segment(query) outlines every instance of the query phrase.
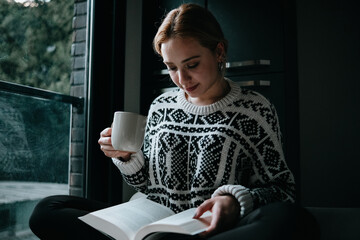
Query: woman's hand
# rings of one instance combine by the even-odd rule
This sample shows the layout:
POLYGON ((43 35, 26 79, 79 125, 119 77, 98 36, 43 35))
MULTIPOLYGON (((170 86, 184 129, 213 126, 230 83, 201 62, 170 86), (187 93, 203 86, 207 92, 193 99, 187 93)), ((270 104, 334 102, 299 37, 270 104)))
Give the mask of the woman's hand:
POLYGON ((208 237, 220 232, 224 231, 229 229, 235 225, 239 217, 240 211, 240 206, 237 200, 231 195, 221 195, 207 200, 202 203, 197 209, 194 218, 196 219, 200 218, 202 214, 209 210, 212 212, 212 217, 210 225, 206 231, 199 235, 208 237))
POLYGON ((98 141, 99 144, 101 149, 107 157, 114 158, 122 158, 123 161, 127 161, 130 159, 132 152, 128 152, 120 151, 114 149, 111 142, 111 138, 112 128, 105 128, 100 134, 100 138, 98 141))

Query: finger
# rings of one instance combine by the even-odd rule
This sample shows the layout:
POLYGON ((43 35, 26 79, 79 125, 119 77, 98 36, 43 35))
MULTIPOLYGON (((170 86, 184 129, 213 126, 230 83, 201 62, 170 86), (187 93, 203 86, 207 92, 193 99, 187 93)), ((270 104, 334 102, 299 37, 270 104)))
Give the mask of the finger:
POLYGON ((211 211, 212 208, 214 204, 212 200, 213 199, 209 199, 205 201, 196 209, 196 210, 195 214, 193 218, 197 219, 198 218, 202 216, 206 211, 211 211))
POLYGON ((100 144, 100 149, 103 151, 118 151, 116 150, 115 150, 111 144, 100 144))
POLYGON ((112 128, 107 128, 105 129, 100 133, 100 137, 110 137, 111 136, 112 128))
POLYGON ((105 156, 109 157, 113 157, 116 156, 116 152, 117 152, 111 145, 107 145, 101 144, 100 147, 101 151, 104 151, 102 152, 106 155, 105 156))
POLYGON ((212 220, 210 226, 208 230, 214 230, 219 226, 221 217, 220 213, 220 209, 215 207, 214 206, 212 216, 212 220))
POLYGON ((98 141, 99 144, 102 145, 107 145, 112 146, 112 144, 111 137, 101 137, 98 141))
POLYGON ((106 156, 112 158, 121 158, 126 161, 128 161, 130 158, 132 153, 131 152, 127 152, 114 150, 107 150, 103 151, 106 156))
POLYGON ((220 217, 220 212, 218 208, 214 207, 213 208, 211 221, 209 226, 206 230, 206 231, 201 234, 201 236, 208 237, 213 235, 217 233, 217 232, 220 227, 220 222, 221 224, 220 217))

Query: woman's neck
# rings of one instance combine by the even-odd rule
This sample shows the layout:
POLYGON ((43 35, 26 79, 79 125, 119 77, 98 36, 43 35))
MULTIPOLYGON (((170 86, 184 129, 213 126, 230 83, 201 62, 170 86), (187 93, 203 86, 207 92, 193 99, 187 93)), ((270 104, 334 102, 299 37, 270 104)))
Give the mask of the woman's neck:
POLYGON ((203 106, 212 104, 220 100, 224 97, 229 93, 231 89, 228 82, 223 78, 222 79, 222 80, 217 83, 217 86, 213 86, 215 90, 203 97, 199 97, 193 98, 190 96, 186 94, 186 97, 187 101, 195 105, 199 106, 203 106))

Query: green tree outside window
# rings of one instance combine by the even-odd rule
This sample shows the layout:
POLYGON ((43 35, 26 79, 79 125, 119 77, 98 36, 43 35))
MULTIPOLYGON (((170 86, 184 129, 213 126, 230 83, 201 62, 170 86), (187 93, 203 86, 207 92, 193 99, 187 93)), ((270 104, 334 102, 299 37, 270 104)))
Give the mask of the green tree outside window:
POLYGON ((74 0, 42 0, 22 1, 22 3, 18 0, 0 0, 0 80, 6 81, 49 90, 66 94, 69 94, 70 90, 71 60, 72 26, 74 0))

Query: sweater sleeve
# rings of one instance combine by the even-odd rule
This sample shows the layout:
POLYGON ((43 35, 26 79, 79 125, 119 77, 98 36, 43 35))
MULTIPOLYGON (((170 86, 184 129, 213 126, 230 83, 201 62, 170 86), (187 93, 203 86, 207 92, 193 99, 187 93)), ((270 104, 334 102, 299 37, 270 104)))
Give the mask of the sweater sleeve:
POLYGON ((141 150, 131 155, 131 157, 129 161, 124 162, 116 158, 112 158, 112 160, 114 164, 120 171, 126 183, 133 187, 138 191, 145 193, 146 193, 146 186, 147 172, 145 168, 144 159, 144 157, 141 150))
POLYGON ((235 197, 239 203, 240 207, 240 216, 242 217, 246 215, 253 210, 253 202, 249 189, 243 186, 239 185, 224 185, 220 187, 212 194, 212 198, 220 195, 224 195, 229 194, 235 197))
POLYGON ((143 145, 142 149, 135 153, 131 155, 130 160, 125 162, 119 160, 115 158, 112 159, 113 163, 117 166, 121 173, 126 183, 133 187, 137 190, 145 194, 148 194, 148 185, 149 177, 148 164, 151 145, 151 137, 150 137, 152 126, 157 124, 156 116, 153 118, 153 107, 155 100, 151 106, 148 114, 146 127, 143 145))
POLYGON ((153 121, 151 117, 152 108, 150 108, 148 116, 147 122, 144 139, 142 150, 140 150, 136 153, 132 154, 130 160, 125 162, 119 160, 115 158, 112 159, 113 163, 117 166, 121 173, 125 182, 136 189, 136 190, 146 194, 148 193, 148 181, 149 177, 148 166, 148 154, 150 146, 150 139, 149 135, 151 131, 151 126, 153 121))
MULTIPOLYGON (((240 169, 239 171, 245 172, 238 181, 239 185, 225 185, 221 186, 213 193, 212 197, 219 195, 230 194, 234 196, 238 201, 240 205, 240 215, 244 216, 253 210, 269 203, 279 201, 290 202, 294 202, 295 198, 295 184, 293 175, 287 166, 282 149, 281 136, 278 119, 275 109, 270 103, 266 102, 261 106, 261 114, 251 116, 256 118, 262 133, 261 137, 250 139, 252 147, 248 156, 248 170, 240 169)), ((244 164, 239 164, 243 166, 244 164)))
POLYGON ((264 105, 262 125, 265 133, 260 142, 255 145, 255 151, 257 154, 252 160, 251 164, 252 168, 252 173, 249 180, 249 186, 253 201, 255 208, 265 205, 269 203, 278 201, 289 202, 295 202, 295 182, 294 177, 286 162, 282 147, 282 141, 278 117, 275 109, 273 105, 264 105))

